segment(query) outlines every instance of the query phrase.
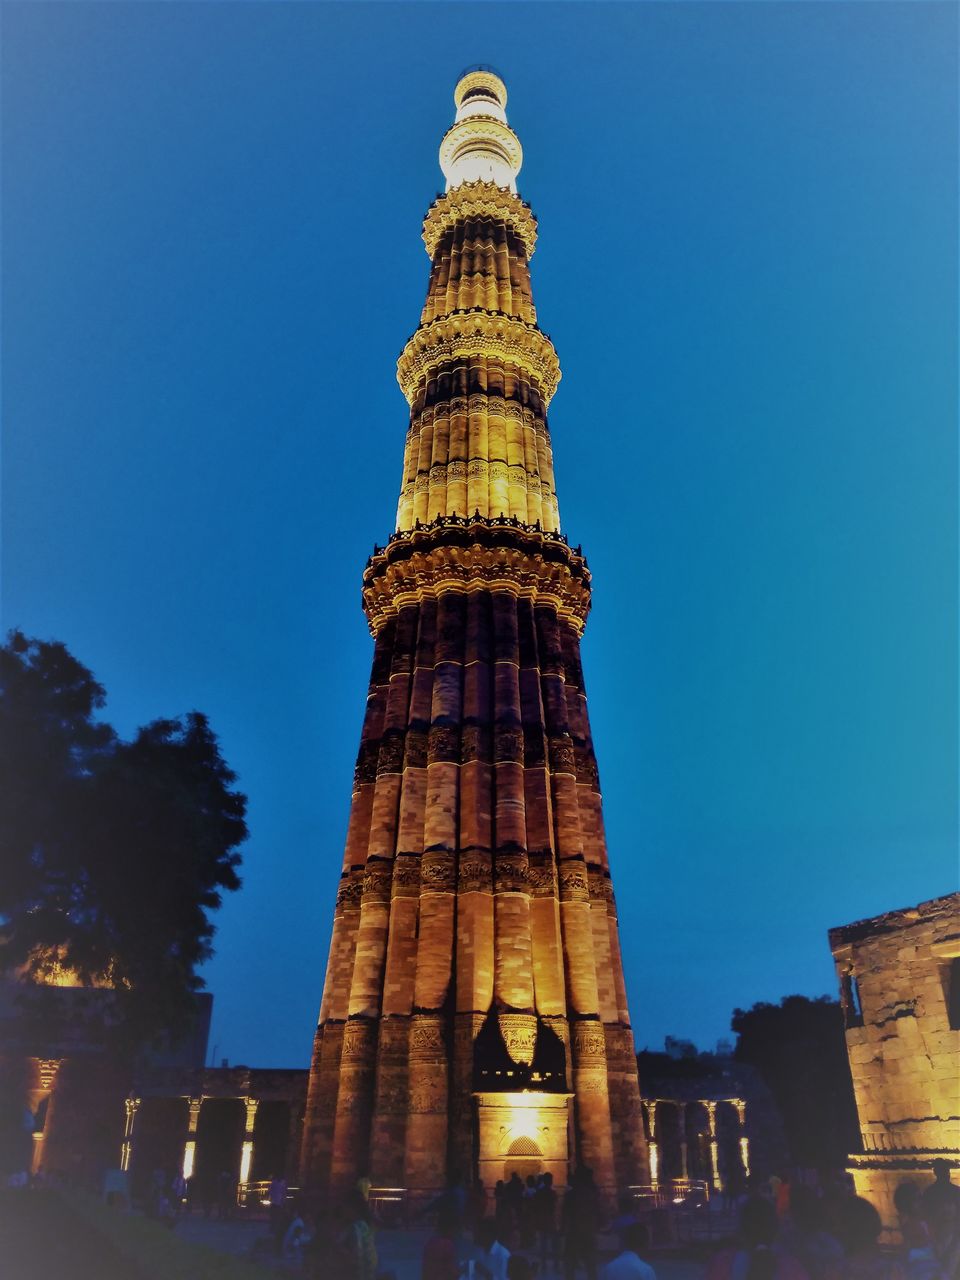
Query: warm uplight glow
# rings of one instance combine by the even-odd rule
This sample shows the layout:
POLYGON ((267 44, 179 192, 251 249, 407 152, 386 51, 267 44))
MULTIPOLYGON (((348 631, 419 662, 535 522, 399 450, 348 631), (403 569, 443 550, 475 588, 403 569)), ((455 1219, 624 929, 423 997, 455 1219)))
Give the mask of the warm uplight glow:
POLYGON ((246 1184, 249 1178, 251 1164, 253 1151, 253 1141, 245 1141, 242 1146, 239 1180, 241 1184, 246 1184))
POLYGON ((525 1090, 511 1095, 511 1110, 519 1110, 534 1109, 543 1105, 545 1099, 552 1096, 540 1091, 525 1090))
POLYGON ((722 1182, 719 1172, 718 1147, 718 1142, 714 1139, 710 1144, 710 1154, 713 1184, 716 1190, 722 1190, 722 1182))
POLYGON ((746 1176, 750 1177, 749 1149, 748 1140, 745 1136, 740 1139, 740 1149, 741 1159, 746 1176))
POLYGON ((539 1110, 543 1103, 544 1096, 542 1092, 526 1091, 510 1097, 510 1120, 511 1138, 526 1137, 535 1141, 538 1132, 539 1110))
POLYGON ((656 1185, 658 1181, 659 1165, 659 1156, 657 1144, 652 1141, 649 1144, 649 1162, 651 1183, 656 1185))
POLYGON ((182 1175, 185 1180, 189 1180, 193 1174, 196 1145, 196 1141, 191 1139, 185 1143, 182 1166, 182 1175))

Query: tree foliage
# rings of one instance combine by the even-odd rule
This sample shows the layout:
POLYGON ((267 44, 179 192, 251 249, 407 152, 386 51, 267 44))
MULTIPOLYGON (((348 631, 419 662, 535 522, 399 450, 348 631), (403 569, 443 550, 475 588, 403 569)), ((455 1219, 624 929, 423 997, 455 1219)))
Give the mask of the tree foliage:
POLYGON ((196 968, 212 955, 213 913, 225 892, 238 889, 239 847, 246 837, 245 803, 205 716, 195 711, 179 719, 153 721, 125 742, 97 714, 105 702, 105 690, 62 643, 36 641, 14 631, 0 650, 0 971, 46 980, 66 971, 85 985, 113 987, 118 1019, 142 1035, 182 1024, 202 983, 196 968))
POLYGON ((860 1147, 856 1108, 846 1050, 843 1015, 839 1003, 826 996, 814 999, 796 995, 785 997, 779 1004, 759 1003, 748 1010, 735 1009, 731 1025, 737 1037, 734 1059, 752 1065, 761 1074, 774 1097, 783 1120, 786 1137, 795 1165, 823 1168, 845 1165, 847 1154, 860 1147))

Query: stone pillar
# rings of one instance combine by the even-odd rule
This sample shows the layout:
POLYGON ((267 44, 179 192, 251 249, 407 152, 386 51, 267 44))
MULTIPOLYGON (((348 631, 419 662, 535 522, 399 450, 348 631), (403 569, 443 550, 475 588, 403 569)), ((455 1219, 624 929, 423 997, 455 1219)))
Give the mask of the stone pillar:
POLYGON ((680 1147, 681 1167, 680 1177, 685 1182, 689 1177, 688 1167, 688 1149, 686 1127, 686 1103, 677 1101, 677 1111, 680 1147))
POLYGON ((443 1187, 446 1181, 447 1159, 448 1058, 444 1032, 444 1018, 438 1014, 417 1014, 411 1019, 409 1057, 409 1113, 407 1125, 404 1170, 404 1184, 412 1191, 435 1191, 443 1187))
POLYGON ((193 1175, 196 1157, 197 1134, 203 1097, 187 1097, 188 1112, 187 1131, 182 1158, 181 1167, 182 1176, 186 1180, 190 1179, 193 1175))
POLYGON ((603 1026, 598 1021, 578 1020, 572 1024, 573 1081, 580 1162, 592 1168, 597 1186, 605 1196, 612 1197, 616 1188, 603 1026))
POLYGON ((380 1022, 374 1104, 374 1115, 371 1130, 369 1175, 374 1186, 400 1187, 404 1185, 404 1159, 409 1093, 408 1043, 410 1026, 410 1017, 390 1016, 380 1022))
POLYGON ((710 1169, 710 1182, 712 1190, 721 1191, 722 1187, 719 1169, 718 1140, 717 1131, 717 1101, 709 1100, 703 1103, 707 1111, 708 1123, 710 1169))
POLYGON ((353 1186, 360 1175, 368 1173, 370 1125, 371 1121, 377 1045, 378 1020, 367 1018, 351 1018, 344 1027, 331 1164, 330 1187, 336 1191, 344 1191, 353 1186))
POLYGON ((650 1179, 639 1087, 636 1053, 632 1029, 615 1023, 604 1025, 616 1178, 619 1187, 648 1183, 650 1179))
POLYGON ((530 918, 530 905, 524 800, 524 747, 520 705, 517 602, 513 595, 499 591, 492 596, 493 615, 495 808, 494 827, 496 846, 494 863, 495 965, 495 997, 499 1007, 512 1012, 533 1015, 534 1003, 530 918))
POLYGON ((245 1111, 245 1118, 238 1183, 238 1196, 242 1196, 249 1181, 253 1163, 256 1116, 260 1100, 247 1095, 243 1100, 245 1111))
POLYGON ((732 1103, 737 1113, 739 1129, 739 1153, 745 1177, 750 1178, 749 1142, 746 1132, 746 1101, 741 1099, 732 1099, 732 1103))
POLYGON ((344 1031, 343 1022, 327 1022, 317 1033, 310 1073, 302 1140, 300 1182, 302 1188, 314 1198, 329 1185, 334 1127, 339 1086, 339 1073, 344 1031))
POLYGON ((450 1171, 458 1173, 467 1185, 475 1177, 477 1156, 474 1139, 475 1124, 474 1089, 474 1044, 484 1021, 484 1014, 466 1012, 455 1014, 453 1029, 453 1057, 450 1076, 450 1130, 449 1135, 450 1171))
POLYGON ((136 1116, 141 1104, 141 1098, 134 1096, 130 1096, 125 1099, 125 1122, 123 1139, 121 1147, 120 1170, 125 1172, 129 1171, 132 1157, 134 1129, 136 1116))
POLYGON ((37 1059, 37 1076, 38 1088, 31 1091, 31 1109, 35 1117, 46 1102, 42 1126, 37 1128, 35 1123, 31 1156, 31 1173, 36 1174, 42 1166, 45 1140, 50 1130, 57 1076, 63 1061, 62 1059, 37 1059))
POLYGON ((659 1185, 660 1165, 660 1149, 656 1126, 657 1116, 657 1100, 648 1100, 646 1106, 649 1131, 648 1153, 650 1173, 650 1182, 655 1187, 659 1185))

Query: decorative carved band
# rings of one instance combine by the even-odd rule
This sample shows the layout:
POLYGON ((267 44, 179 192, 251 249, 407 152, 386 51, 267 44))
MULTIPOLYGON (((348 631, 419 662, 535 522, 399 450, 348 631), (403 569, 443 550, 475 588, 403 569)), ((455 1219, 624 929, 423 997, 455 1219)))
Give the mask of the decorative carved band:
POLYGON ((63 1059, 38 1059, 37 1063, 40 1086, 43 1091, 52 1091, 63 1059))
POLYGON ((458 892, 490 892, 492 888, 492 859, 490 853, 474 850, 462 853, 458 861, 458 892))
POLYGON ((382 859, 370 858, 366 865, 363 878, 362 898, 365 903, 389 903, 391 896, 391 888, 393 877, 393 870, 390 862, 382 859))
POLYGON ((406 897, 418 897, 421 883, 420 860, 419 855, 405 854, 399 854, 395 861, 393 871, 392 894, 393 898, 406 897))
POLYGON ((576 901, 589 902, 589 893, 587 869, 582 857, 574 857, 560 862, 559 871, 560 900, 564 902, 576 901))
POLYGON ((397 362, 397 379, 411 406, 418 383, 430 370, 460 357, 493 356, 524 369, 537 380, 544 402, 548 403, 556 390, 561 374, 558 357, 550 339, 536 326, 500 313, 473 309, 437 318, 421 326, 408 341, 397 362))
POLYGON ((529 205, 516 194, 493 183, 479 181, 463 183, 435 201, 426 214, 423 225, 423 238, 428 253, 432 258, 443 234, 457 222, 472 218, 489 218, 507 221, 525 246, 528 258, 533 255, 537 237, 537 221, 529 205))
POLYGON ((552 850, 548 849, 540 851, 531 851, 528 855, 528 873, 529 889, 532 896, 537 897, 557 897, 557 887, 556 870, 552 850))
POLYGON ((496 73, 479 67, 464 74, 458 82, 454 92, 454 104, 459 108, 469 93, 478 88, 486 89, 500 103, 501 107, 505 107, 507 102, 507 92, 505 84, 496 73))
POLYGON ((496 858, 494 865, 495 888, 497 892, 529 892, 529 872, 527 858, 525 853, 500 853, 496 858))
POLYGON ((440 1063, 445 1062, 446 1054, 444 1038, 444 1019, 438 1015, 414 1015, 411 1022, 409 1037, 409 1062, 440 1063))
POLYGON ((441 141, 439 155, 441 169, 449 176, 451 167, 458 157, 479 145, 491 148, 508 162, 514 173, 518 172, 522 164, 522 148, 518 138, 508 124, 493 116, 477 114, 457 121, 447 131, 441 141))
POLYGON ((344 1026, 342 1056, 341 1063, 361 1063, 372 1066, 375 1051, 377 1026, 373 1019, 351 1019, 344 1026))
POLYGON ((508 1054, 513 1062, 527 1066, 532 1066, 537 1036, 537 1019, 535 1014, 506 1013, 502 1012, 498 1014, 498 1023, 508 1054))
POLYGON ((457 877, 454 854, 440 851, 429 851, 421 858, 421 887, 424 892, 451 893, 456 891, 457 877))
MULTIPOLYGON (((582 634, 590 604, 590 574, 581 552, 570 548, 562 538, 506 518, 495 519, 444 517, 432 524, 396 535, 384 550, 378 548, 365 569, 363 580, 363 601, 371 632, 375 635, 405 607, 439 597, 444 592, 504 591, 555 607, 560 618, 582 634)), ((574 772, 572 744, 569 749, 568 771, 574 772)), ((431 759, 440 746, 431 744, 431 759)))
POLYGON ((342 874, 336 898, 335 914, 339 914, 346 910, 358 910, 363 890, 362 869, 352 868, 347 872, 342 874))
POLYGON ((572 1027, 572 1039, 575 1064, 579 1067, 598 1067, 606 1062, 606 1043, 603 1025, 597 1021, 576 1021, 572 1027))
POLYGON ((609 873, 601 868, 592 866, 588 868, 589 894, 591 900, 609 903, 614 902, 612 883, 609 873))

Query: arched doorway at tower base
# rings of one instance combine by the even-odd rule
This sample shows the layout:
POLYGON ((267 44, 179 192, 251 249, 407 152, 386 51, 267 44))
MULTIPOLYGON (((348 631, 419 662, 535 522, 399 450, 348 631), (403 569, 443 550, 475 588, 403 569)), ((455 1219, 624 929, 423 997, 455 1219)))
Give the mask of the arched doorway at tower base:
POLYGON ((564 1187, 568 1181, 569 1157, 569 1094, 531 1091, 517 1093, 497 1092, 475 1093, 478 1125, 478 1174, 488 1192, 492 1192, 499 1180, 508 1180, 515 1171, 523 1181, 531 1174, 552 1173, 555 1188, 564 1187))

